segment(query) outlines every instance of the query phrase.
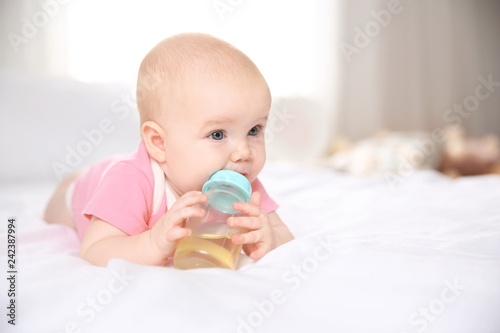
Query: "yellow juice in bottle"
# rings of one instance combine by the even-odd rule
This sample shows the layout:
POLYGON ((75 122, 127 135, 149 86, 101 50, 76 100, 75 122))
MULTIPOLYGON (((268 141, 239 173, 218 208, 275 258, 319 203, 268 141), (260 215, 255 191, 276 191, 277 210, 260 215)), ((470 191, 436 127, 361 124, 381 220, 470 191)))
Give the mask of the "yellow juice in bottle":
POLYGON ((238 233, 242 233, 242 230, 230 228, 224 223, 225 228, 225 233, 203 233, 203 229, 193 233, 188 237, 184 238, 179 241, 177 249, 173 258, 174 267, 181 269, 206 268, 214 267, 235 269, 242 246, 241 244, 234 244, 232 241, 232 236, 238 233))

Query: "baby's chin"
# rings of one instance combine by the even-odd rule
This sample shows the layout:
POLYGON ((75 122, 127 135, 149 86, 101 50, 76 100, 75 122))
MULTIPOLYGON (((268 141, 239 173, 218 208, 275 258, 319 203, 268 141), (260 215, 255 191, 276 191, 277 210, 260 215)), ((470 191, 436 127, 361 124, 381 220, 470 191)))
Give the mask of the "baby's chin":
POLYGON ((257 177, 257 175, 244 175, 251 184, 257 177))

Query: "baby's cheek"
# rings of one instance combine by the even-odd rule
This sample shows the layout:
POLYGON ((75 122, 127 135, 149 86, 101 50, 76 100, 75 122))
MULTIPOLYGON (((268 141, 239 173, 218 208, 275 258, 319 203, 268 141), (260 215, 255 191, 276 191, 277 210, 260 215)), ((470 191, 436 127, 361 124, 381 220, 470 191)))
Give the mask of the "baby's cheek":
POLYGON ((262 170, 264 166, 266 161, 265 154, 261 157, 256 157, 254 161, 253 172, 253 178, 251 181, 255 180, 255 179, 262 170))
POLYGON ((201 191, 202 186, 205 181, 205 173, 200 173, 199 167, 200 163, 199 160, 196 165, 186 166, 180 173, 178 178, 173 181, 178 184, 178 188, 182 190, 182 192, 186 193, 190 191, 201 191))

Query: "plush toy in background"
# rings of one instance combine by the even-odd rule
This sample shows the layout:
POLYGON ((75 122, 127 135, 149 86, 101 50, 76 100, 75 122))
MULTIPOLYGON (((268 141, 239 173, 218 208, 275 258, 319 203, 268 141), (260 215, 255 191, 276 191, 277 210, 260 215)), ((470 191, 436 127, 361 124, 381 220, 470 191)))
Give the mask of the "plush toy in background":
POLYGON ((446 130, 446 141, 444 146, 443 155, 439 168, 440 171, 452 177, 478 175, 492 173, 500 174, 500 143, 498 137, 492 135, 488 135, 481 138, 467 138, 464 131, 461 127, 451 127, 446 130))
POLYGON ((392 132, 384 131, 374 136, 355 143, 345 138, 340 137, 333 141, 328 156, 323 163, 336 170, 357 176, 367 176, 388 173, 398 174, 400 170, 411 170, 433 169, 438 170, 451 177, 468 176, 495 173, 500 174, 500 141, 495 135, 490 135, 479 138, 467 138, 462 127, 450 127, 445 130, 445 140, 443 144, 430 140, 430 134, 425 132, 392 132))
POLYGON ((425 144, 429 141, 430 134, 425 132, 394 132, 382 131, 372 137, 354 143, 345 138, 338 138, 333 141, 328 156, 325 161, 326 165, 336 170, 345 172, 355 176, 367 176, 379 174, 392 173, 397 174, 402 168, 415 170, 428 169, 437 169, 440 163, 442 154, 442 145, 434 142, 430 145, 425 144))

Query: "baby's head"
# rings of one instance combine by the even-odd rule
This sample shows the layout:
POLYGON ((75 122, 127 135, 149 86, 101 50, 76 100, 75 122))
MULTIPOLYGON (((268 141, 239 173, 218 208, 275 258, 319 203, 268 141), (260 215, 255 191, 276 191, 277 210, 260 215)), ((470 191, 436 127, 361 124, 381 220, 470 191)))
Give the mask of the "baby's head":
POLYGON ((251 181, 255 179, 264 166, 265 156, 264 130, 267 122, 271 101, 269 89, 265 80, 256 66, 246 55, 226 42, 206 34, 180 34, 163 40, 146 55, 140 66, 137 87, 137 98, 141 121, 141 135, 149 153, 161 166, 170 184, 178 196, 192 190, 200 190, 204 182, 217 170, 233 170, 241 173, 251 181))

